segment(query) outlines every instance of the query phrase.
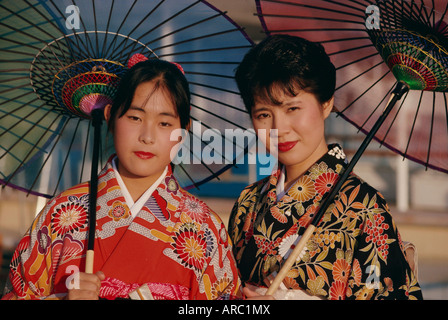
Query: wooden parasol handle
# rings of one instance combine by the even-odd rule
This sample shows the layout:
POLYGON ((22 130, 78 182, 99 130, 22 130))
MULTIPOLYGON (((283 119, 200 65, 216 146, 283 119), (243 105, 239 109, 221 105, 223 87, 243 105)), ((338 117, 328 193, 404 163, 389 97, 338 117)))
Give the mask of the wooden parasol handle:
POLYGON ((87 250, 86 254, 85 271, 87 273, 91 274, 93 273, 94 257, 94 250, 87 250))
POLYGON ((279 287, 289 271, 296 261, 300 254, 305 248, 306 244, 311 237, 316 228, 313 224, 308 227, 297 245, 293 250, 277 275, 264 295, 273 295, 279 287))

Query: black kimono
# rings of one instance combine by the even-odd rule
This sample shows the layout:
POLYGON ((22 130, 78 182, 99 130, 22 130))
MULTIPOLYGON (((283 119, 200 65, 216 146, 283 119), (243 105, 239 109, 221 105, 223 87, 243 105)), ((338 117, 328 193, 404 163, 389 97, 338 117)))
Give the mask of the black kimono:
MULTIPOLYGON (((422 299, 421 289, 406 259, 401 239, 385 200, 381 194, 352 173, 341 189, 333 204, 330 205, 307 244, 305 253, 293 266, 283 282, 288 289, 302 289, 311 295, 329 299, 422 299)), ((274 272, 278 271, 311 221, 320 203, 336 180, 342 169, 346 165, 344 153, 339 145, 329 145, 329 151, 295 182, 290 189, 282 193, 284 175, 281 167, 270 176, 245 188, 233 208, 229 224, 229 231, 234 247, 234 253, 243 282, 264 286, 266 278, 274 272)))

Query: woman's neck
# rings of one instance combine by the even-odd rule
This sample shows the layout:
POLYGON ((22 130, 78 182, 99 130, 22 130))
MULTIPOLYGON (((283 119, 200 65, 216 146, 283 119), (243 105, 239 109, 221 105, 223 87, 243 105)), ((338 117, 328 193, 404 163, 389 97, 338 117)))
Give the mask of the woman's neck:
POLYGON ((135 202, 154 184, 157 179, 157 178, 151 180, 143 179, 134 179, 136 178, 129 179, 125 177, 122 176, 122 179, 129 193, 134 201, 135 202))
POLYGON ((154 183, 155 183, 163 173, 164 171, 159 172, 158 174, 154 174, 150 176, 146 177, 142 177, 128 174, 128 172, 124 170, 120 170, 121 167, 119 161, 117 161, 118 163, 117 169, 123 182, 125 185, 128 192, 132 198, 135 203, 154 183))
POLYGON ((315 164, 320 158, 328 152, 328 146, 324 140, 314 152, 310 156, 307 160, 300 163, 287 166, 285 166, 285 181, 284 185, 286 190, 301 176, 311 168, 311 166, 315 164))

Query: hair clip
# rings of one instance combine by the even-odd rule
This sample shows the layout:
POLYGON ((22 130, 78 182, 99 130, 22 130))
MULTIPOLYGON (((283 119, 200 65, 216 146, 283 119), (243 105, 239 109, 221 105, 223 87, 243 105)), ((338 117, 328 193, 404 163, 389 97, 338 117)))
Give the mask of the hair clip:
POLYGON ((128 62, 127 66, 129 70, 131 68, 135 65, 140 62, 148 60, 148 58, 142 54, 138 53, 137 53, 133 55, 132 55, 128 61, 128 62))
POLYGON ((184 70, 181 65, 175 62, 170 62, 173 64, 177 66, 177 67, 182 73, 182 74, 186 75, 185 74, 184 70))
MULTIPOLYGON (((131 68, 138 63, 141 62, 148 60, 148 58, 142 54, 138 53, 137 53, 133 55, 132 55, 128 61, 128 62, 127 66, 129 70, 131 68)), ((169 62, 173 64, 185 75, 184 69, 183 69, 181 65, 175 62, 169 62)))

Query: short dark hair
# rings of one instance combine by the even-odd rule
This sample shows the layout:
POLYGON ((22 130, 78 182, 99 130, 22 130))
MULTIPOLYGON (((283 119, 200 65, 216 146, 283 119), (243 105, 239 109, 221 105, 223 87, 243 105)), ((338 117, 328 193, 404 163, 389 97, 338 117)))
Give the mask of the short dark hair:
POLYGON ((122 78, 118 87, 116 95, 111 108, 109 123, 109 128, 113 130, 115 118, 117 114, 121 117, 127 112, 131 105, 137 87, 142 83, 152 81, 156 81, 156 90, 160 88, 166 89, 171 98, 180 119, 181 128, 185 129, 190 121, 190 94, 188 82, 183 74, 175 64, 159 59, 152 59, 140 62, 126 72, 122 78))
POLYGON ((295 96, 301 90, 314 94, 320 103, 328 102, 334 95, 336 82, 336 70, 322 45, 299 37, 287 35, 271 35, 249 50, 236 70, 235 77, 238 87, 247 110, 251 113, 253 107, 257 101, 266 101, 275 104, 280 104, 274 94, 274 89, 279 88, 283 89, 284 93, 290 96, 295 96))

